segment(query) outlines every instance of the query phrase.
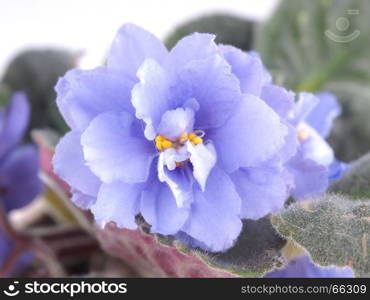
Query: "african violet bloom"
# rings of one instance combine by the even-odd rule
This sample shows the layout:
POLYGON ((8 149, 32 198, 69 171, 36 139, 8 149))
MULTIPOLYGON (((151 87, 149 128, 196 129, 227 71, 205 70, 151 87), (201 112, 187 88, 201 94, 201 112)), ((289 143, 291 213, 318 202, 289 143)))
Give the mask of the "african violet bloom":
MULTIPOLYGON (((139 213, 151 227, 151 232, 184 237, 193 244, 212 251, 222 251, 232 246, 241 229, 241 218, 257 219, 271 212, 282 208, 289 193, 284 165, 295 153, 298 144, 296 129, 265 103, 279 97, 281 90, 278 86, 267 91, 263 100, 260 96, 268 76, 259 59, 230 46, 216 46, 213 35, 196 33, 184 38, 169 52, 153 35, 134 25, 124 25, 119 31, 110 50, 107 66, 88 71, 72 70, 59 80, 56 88, 58 106, 71 130, 59 143, 54 159, 54 168, 57 174, 72 186, 73 200, 80 207, 91 210, 100 225, 113 221, 119 226, 131 229, 137 228, 135 218, 139 213)), ((273 104, 283 112, 285 102, 273 104)))
MULTIPOLYGON (((248 204, 248 212, 255 211, 250 206, 260 206, 267 202, 269 208, 265 210, 266 214, 277 210, 271 210, 271 199, 280 199, 280 203, 287 198, 283 187, 289 186, 289 195, 293 196, 296 200, 300 200, 319 195, 327 190, 329 182, 339 179, 343 174, 347 166, 335 159, 334 151, 324 139, 328 137, 335 118, 341 114, 341 108, 335 96, 329 93, 322 93, 315 95, 308 93, 300 93, 296 102, 294 93, 272 83, 272 78, 264 66, 258 54, 254 52, 245 53, 229 46, 221 46, 226 58, 239 78, 246 78, 242 87, 248 86, 248 91, 264 101, 280 116, 282 122, 289 128, 289 134, 285 144, 293 144, 282 148, 278 154, 278 159, 269 159, 269 165, 274 162, 284 163, 281 173, 260 173, 254 168, 248 168, 248 182, 241 180, 240 185, 247 194, 258 193, 255 197, 245 197, 249 199, 242 202, 245 208, 248 204), (276 190, 276 184, 267 187, 262 185, 256 190, 257 184, 268 180, 279 181, 281 188, 276 190), (289 151, 297 150, 294 156, 289 151), (250 183, 256 183, 251 189, 250 183), (254 75, 252 80, 250 74, 254 75), (255 203, 252 199, 257 199, 255 203)), ((254 218, 248 215, 249 218, 254 218)))
MULTIPOLYGON (((296 102, 294 93, 272 84, 272 78, 262 63, 257 53, 249 52, 255 62, 254 64, 259 66, 262 80, 262 87, 257 91, 256 95, 262 99, 281 117, 283 121, 294 127, 295 130, 290 130, 291 134, 295 134, 298 139, 298 147, 295 155, 286 162, 284 171, 281 177, 286 180, 286 184, 290 186, 290 195, 299 200, 317 196, 326 191, 329 183, 338 179, 342 176, 346 169, 347 165, 336 160, 334 152, 331 146, 324 140, 329 136, 334 120, 341 114, 341 108, 335 96, 332 94, 325 92, 315 95, 311 93, 300 93, 296 102)), ((240 66, 244 71, 249 69, 245 66, 240 66)), ((237 61, 236 66, 241 62, 237 61)), ((246 54, 239 53, 240 56, 246 54)), ((294 142, 293 138, 289 142, 294 142)))
POLYGON ((337 266, 323 267, 319 266, 313 263, 311 259, 308 255, 303 255, 291 261, 285 266, 283 268, 274 270, 266 274, 264 277, 269 278, 353 278, 354 274, 353 270, 349 266, 343 267, 335 267, 337 266))
POLYGON ((26 97, 21 93, 15 93, 7 110, 0 111, 0 205, 8 212, 11 210, 23 207, 33 200, 41 191, 42 185, 38 176, 39 164, 38 152, 36 147, 29 145, 19 146, 28 125, 30 109, 26 97))
POLYGON ((296 154, 289 162, 287 166, 289 172, 293 175, 294 187, 292 191, 292 196, 298 200, 319 195, 327 189, 329 183, 338 179, 342 176, 346 168, 346 164, 336 161, 334 152, 330 145, 325 141, 329 134, 335 118, 341 114, 341 108, 335 96, 329 93, 322 93, 315 95, 308 93, 300 93, 298 101, 295 108, 294 115, 291 121, 297 128, 298 132, 298 137, 300 145, 296 154))

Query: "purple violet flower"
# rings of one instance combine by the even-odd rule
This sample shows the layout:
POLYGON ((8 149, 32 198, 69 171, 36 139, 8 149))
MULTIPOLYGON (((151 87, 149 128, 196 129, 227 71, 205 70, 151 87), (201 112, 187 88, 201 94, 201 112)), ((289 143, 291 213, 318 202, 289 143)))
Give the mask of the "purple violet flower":
MULTIPOLYGON (((0 110, 0 206, 7 213, 12 210, 20 208, 28 204, 38 196, 42 190, 42 184, 38 176, 39 166, 39 158, 37 149, 32 145, 19 146, 28 125, 30 109, 26 98, 23 93, 15 93, 12 98, 9 107, 5 110, 0 110)), ((0 266, 2 266, 5 260, 13 249, 13 242, 0 228, 0 266)), ((31 254, 26 252, 19 257, 14 271, 18 271, 27 263, 31 260, 31 254)))
POLYGON ((303 255, 291 261, 281 269, 276 269, 268 273, 263 277, 268 278, 353 278, 354 274, 353 270, 349 266, 343 267, 338 267, 334 266, 324 267, 319 266, 313 263, 311 259, 308 255, 303 255))
POLYGON ((0 111, 0 203, 4 208, 6 212, 25 206, 39 195, 42 189, 42 184, 38 176, 39 166, 39 158, 37 148, 31 145, 19 146, 25 131, 28 125, 30 109, 26 98, 23 93, 15 93, 9 106, 5 111, 0 111))
POLYGON ((341 108, 335 96, 329 93, 322 93, 315 95, 308 93, 300 93, 298 101, 295 108, 295 113, 292 122, 297 128, 298 132, 298 137, 300 145, 296 155, 288 162, 287 167, 289 171, 293 176, 294 187, 292 190, 292 195, 295 199, 299 200, 317 196, 326 191, 329 183, 338 179, 342 176, 346 169, 347 165, 336 160, 334 152, 330 145, 325 140, 330 132, 335 118, 341 114, 341 108))
MULTIPOLYGON (((53 162, 56 173, 72 187, 73 201, 82 208, 91 210, 100 226, 113 220, 119 227, 136 229, 135 215, 141 214, 151 226, 151 232, 169 235, 188 236, 205 249, 213 251, 224 251, 233 245, 241 230, 241 218, 257 219, 267 214, 281 209, 289 194, 284 165, 295 153, 298 144, 296 130, 259 97, 269 77, 258 58, 229 46, 216 46, 213 35, 196 33, 184 38, 169 52, 159 40, 148 32, 128 23, 120 29, 111 47, 107 66, 86 71, 80 70, 69 71, 57 84, 57 104, 71 131, 62 139, 57 147, 53 162)), ((269 90, 271 99, 280 95, 282 89, 269 90)), ((278 111, 285 111, 283 103, 275 105, 278 111)))
MULTIPOLYGON (((263 65, 258 54, 253 51, 248 54, 260 63, 254 62, 261 70, 258 72, 261 74, 259 84, 254 83, 255 87, 259 87, 256 91, 256 95, 265 101, 275 112, 279 114, 290 130, 290 135, 296 135, 298 139, 298 146, 296 153, 292 158, 289 152, 289 160, 286 160, 285 171, 282 175, 286 182, 291 187, 290 194, 297 200, 301 200, 320 195, 328 188, 329 183, 339 179, 343 175, 347 168, 347 164, 336 160, 334 152, 331 147, 325 140, 329 135, 334 121, 341 113, 341 107, 334 95, 326 92, 315 95, 311 93, 300 93, 298 101, 295 103, 295 94, 273 84, 271 76, 263 65)), ((248 69, 236 61, 235 68, 240 69, 244 71, 248 69)), ((290 142, 297 142, 297 140, 290 139, 290 142)), ((239 53, 240 56, 247 54, 239 53)))

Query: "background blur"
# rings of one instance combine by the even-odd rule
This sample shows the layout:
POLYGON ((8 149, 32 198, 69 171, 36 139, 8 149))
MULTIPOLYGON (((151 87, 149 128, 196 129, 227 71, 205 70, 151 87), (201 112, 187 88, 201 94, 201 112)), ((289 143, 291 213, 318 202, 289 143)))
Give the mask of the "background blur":
POLYGON ((123 0, 40 0, 0 0, 0 76, 11 59, 21 50, 31 47, 56 46, 79 51, 85 51, 85 55, 81 62, 81 66, 85 68, 92 68, 101 63, 117 29, 124 23, 131 22, 149 30, 157 36, 162 39, 179 24, 193 17, 216 12, 231 13, 256 20, 264 20, 270 15, 277 3, 277 0, 261 0, 255 1, 247 0, 197 0, 177 1, 165 0, 159 1, 137 0, 133 1, 123 0))

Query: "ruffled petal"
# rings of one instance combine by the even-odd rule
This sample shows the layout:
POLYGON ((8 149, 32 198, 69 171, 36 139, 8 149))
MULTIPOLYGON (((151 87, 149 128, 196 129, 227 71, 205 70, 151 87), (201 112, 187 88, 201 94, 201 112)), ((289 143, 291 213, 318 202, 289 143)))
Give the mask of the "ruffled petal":
POLYGON ((316 95, 319 100, 318 104, 314 108, 306 118, 305 121, 307 123, 321 135, 321 136, 325 138, 329 136, 334 121, 341 113, 341 107, 338 102, 336 97, 330 93, 321 93, 316 95))
POLYGON ((73 188, 84 194, 92 196, 97 196, 101 183, 100 179, 94 174, 91 171, 86 164, 83 154, 81 143, 81 137, 79 133, 74 131, 71 131, 64 136, 57 145, 53 159, 53 165, 54 171, 58 176, 69 184, 73 188))
POLYGON ((189 216, 190 208, 185 206, 183 207, 178 207, 172 192, 166 183, 159 182, 157 178, 153 177, 149 182, 149 184, 145 189, 142 194, 140 210, 143 217, 151 226, 151 233, 160 233, 166 235, 171 235, 177 233, 183 225, 189 216))
POLYGON ((327 189, 328 185, 328 168, 315 162, 315 161, 308 159, 304 159, 301 154, 298 154, 288 163, 287 168, 292 175, 294 179, 294 186, 291 193, 294 198, 298 200, 302 200, 320 195, 327 189))
POLYGON ((218 54, 209 58, 188 63, 179 76, 179 84, 189 86, 191 91, 191 98, 195 98, 198 102, 200 107, 196 115, 196 120, 195 129, 201 129, 214 128, 222 126, 234 111, 238 103, 241 99, 241 93, 238 79, 232 74, 230 65, 218 54))
POLYGON ((263 83, 263 65, 261 61, 258 57, 252 56, 247 53, 240 50, 232 46, 226 45, 220 45, 219 47, 223 55, 232 68, 232 72, 236 75, 240 82, 241 91, 247 94, 251 94, 256 96, 260 96, 263 83))
POLYGON ((278 168, 266 166, 264 167, 244 169, 240 169, 232 174, 231 177, 242 200, 241 213, 241 217, 243 218, 256 220, 263 217, 268 214, 277 212, 283 209, 285 201, 286 201, 289 195, 289 191, 284 172, 278 168))
POLYGON ((189 62, 194 61, 202 60, 212 56, 218 53, 218 48, 215 42, 214 43, 215 36, 211 34, 201 33, 194 33, 181 39, 177 43, 170 52, 168 60, 166 64, 166 68, 175 72, 179 71, 186 66, 189 62))
POLYGON ((104 182, 109 183, 117 180, 121 180, 127 183, 145 182, 148 177, 151 163, 156 153, 155 146, 150 142, 143 138, 134 137, 132 130, 134 118, 126 112, 119 113, 109 112, 100 115, 93 120, 90 125, 82 135, 81 140, 85 160, 92 171, 96 175, 104 182))
POLYGON ((293 113, 295 101, 294 100, 294 93, 290 92, 283 88, 275 85, 269 84, 271 85, 265 85, 262 90, 261 97, 271 108, 283 118, 286 119, 293 113))
POLYGON ((173 170, 169 170, 165 165, 164 157, 164 153, 161 153, 158 160, 158 178, 161 182, 165 182, 169 187, 175 199, 176 203, 179 208, 184 207, 189 207, 193 200, 193 179, 190 172, 186 166, 177 168, 173 170))
POLYGON ((248 54, 251 56, 260 60, 263 66, 262 77, 263 78, 262 81, 263 85, 273 84, 272 83, 272 77, 271 75, 265 66, 266 65, 263 65, 260 54, 258 52, 254 51, 248 51, 248 54))
POLYGON ((96 196, 92 196, 84 194, 77 190, 73 189, 72 190, 72 195, 71 199, 74 204, 80 208, 83 209, 87 210, 88 209, 96 202, 96 196))
POLYGON ((187 145, 187 149, 190 154, 190 160, 193 166, 193 175, 199 184, 202 191, 204 191, 206 185, 207 179, 212 169, 216 163, 217 157, 215 149, 211 142, 206 145, 200 144, 193 146, 188 140, 187 145))
POLYGON ((132 184, 116 181, 111 183, 103 183, 101 187, 96 201, 90 208, 91 212, 93 213, 96 221, 100 226, 104 227, 105 224, 109 222, 115 222, 119 228, 137 229, 137 225, 135 221, 135 217, 139 212, 141 194, 144 184, 132 184))
POLYGON ((12 150, 21 140, 28 126, 29 117, 30 113, 30 107, 25 94, 19 92, 14 94, 9 105, 7 109, 0 120, 0 157, 4 156, 7 152, 12 150))
POLYGON ((304 158, 312 160, 319 164, 326 166, 330 165, 334 162, 335 158, 334 151, 326 141, 314 130, 310 126, 305 123, 301 123, 298 127, 298 132, 304 132, 307 134, 307 138, 303 139, 301 142, 301 153, 304 158))
POLYGON ((226 250, 232 246, 240 233, 242 227, 242 223, 239 216, 241 205, 241 200, 238 195, 231 180, 220 168, 214 167, 208 179, 205 191, 203 192, 199 189, 195 189, 194 194, 195 199, 192 206, 191 215, 182 229, 186 234, 204 244, 206 249, 214 252, 226 250))
POLYGON ((92 70, 81 70, 75 69, 70 71, 63 77, 59 80, 56 86, 57 98, 57 102, 59 109, 67 123, 72 129, 83 132, 94 118, 99 114, 110 111, 124 111, 132 113, 134 110, 131 103, 131 90, 134 84, 134 81, 116 72, 111 71, 104 67, 100 67, 92 70))
POLYGON ((296 125, 305 120, 307 117, 319 103, 319 100, 314 94, 305 92, 300 92, 298 101, 296 104, 294 114, 294 119, 293 117, 292 123, 296 125))
POLYGON ((160 63, 167 58, 168 52, 162 42, 149 32, 133 24, 124 24, 119 30, 112 44, 108 59, 108 66, 109 68, 118 70, 119 72, 132 78, 132 79, 136 79, 136 73, 141 64, 147 59, 153 59, 160 63))
POLYGON ((170 171, 175 170, 176 166, 177 167, 176 163, 179 162, 183 162, 188 160, 190 156, 190 154, 185 147, 181 147, 178 149, 176 149, 172 147, 162 152, 160 155, 163 162, 170 171))
POLYGON ((163 136, 170 140, 175 141, 184 133, 190 133, 193 131, 194 121, 194 111, 190 108, 176 108, 178 109, 166 111, 163 115, 160 123, 158 129, 158 134, 163 136))
POLYGON ((283 123, 287 128, 288 131, 286 136, 285 137, 283 146, 280 149, 277 154, 275 158, 276 159, 280 160, 281 163, 284 163, 291 159, 297 153, 300 143, 299 145, 298 136, 298 130, 289 123, 283 121, 283 123))
POLYGON ((0 165, 0 197, 5 207, 5 210, 8 211, 22 207, 28 204, 40 194, 42 190, 42 184, 38 176, 39 166, 39 157, 37 149, 33 146, 22 146, 13 151, 4 158, 0 165))
POLYGON ((287 127, 281 123, 278 115, 265 103, 257 97, 250 95, 245 95, 234 113, 224 126, 216 129, 207 131, 207 137, 214 143, 217 153, 219 162, 228 173, 235 171, 241 167, 249 167, 256 166, 262 162, 267 160, 276 154, 279 149, 283 146, 284 138, 287 134, 287 127))
POLYGON ((171 84, 169 76, 165 70, 154 60, 148 59, 143 64, 138 71, 138 77, 141 81, 135 85, 132 91, 132 103, 136 111, 136 117, 144 121, 146 125, 144 133, 146 138, 150 140, 153 140, 157 134, 158 127, 161 121, 162 116, 166 111, 177 108, 179 104, 175 98, 171 97, 170 92, 170 88, 171 84))

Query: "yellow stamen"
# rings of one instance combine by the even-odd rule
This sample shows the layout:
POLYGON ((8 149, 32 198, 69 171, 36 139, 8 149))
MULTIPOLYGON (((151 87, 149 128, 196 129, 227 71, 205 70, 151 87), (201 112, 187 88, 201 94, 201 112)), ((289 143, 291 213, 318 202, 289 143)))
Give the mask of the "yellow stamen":
POLYGON ((162 143, 162 148, 165 150, 171 148, 173 144, 172 141, 166 139, 166 141, 165 139, 162 143))
POLYGON ((155 139, 156 142, 162 142, 165 138, 162 136, 157 136, 155 139))
POLYGON ((202 143, 203 141, 203 139, 195 134, 196 133, 192 133, 188 135, 188 139, 190 140, 193 145, 197 145, 202 143))
POLYGON ((298 135, 298 139, 302 141, 307 139, 309 136, 309 132, 306 130, 302 130, 300 131, 299 131, 298 135))
POLYGON ((189 140, 194 146, 203 143, 203 139, 201 137, 194 133, 190 133, 189 136, 185 131, 178 139, 176 142, 172 141, 163 136, 158 135, 155 139, 155 143, 156 147, 159 151, 163 151, 167 149, 172 148, 178 149, 182 147, 185 143, 185 142, 189 140))
POLYGON ((163 150, 162 143, 160 142, 156 142, 156 148, 160 151, 162 151, 163 150))
POLYGON ((191 141, 196 137, 198 136, 194 133, 190 133, 188 136, 188 139, 191 141))
POLYGON ((163 136, 157 136, 155 139, 156 148, 160 151, 162 151, 171 148, 173 146, 173 142, 165 137, 163 136))
POLYGON ((195 145, 201 144, 203 141, 203 139, 201 137, 197 136, 192 139, 191 140, 192 144, 195 145))

